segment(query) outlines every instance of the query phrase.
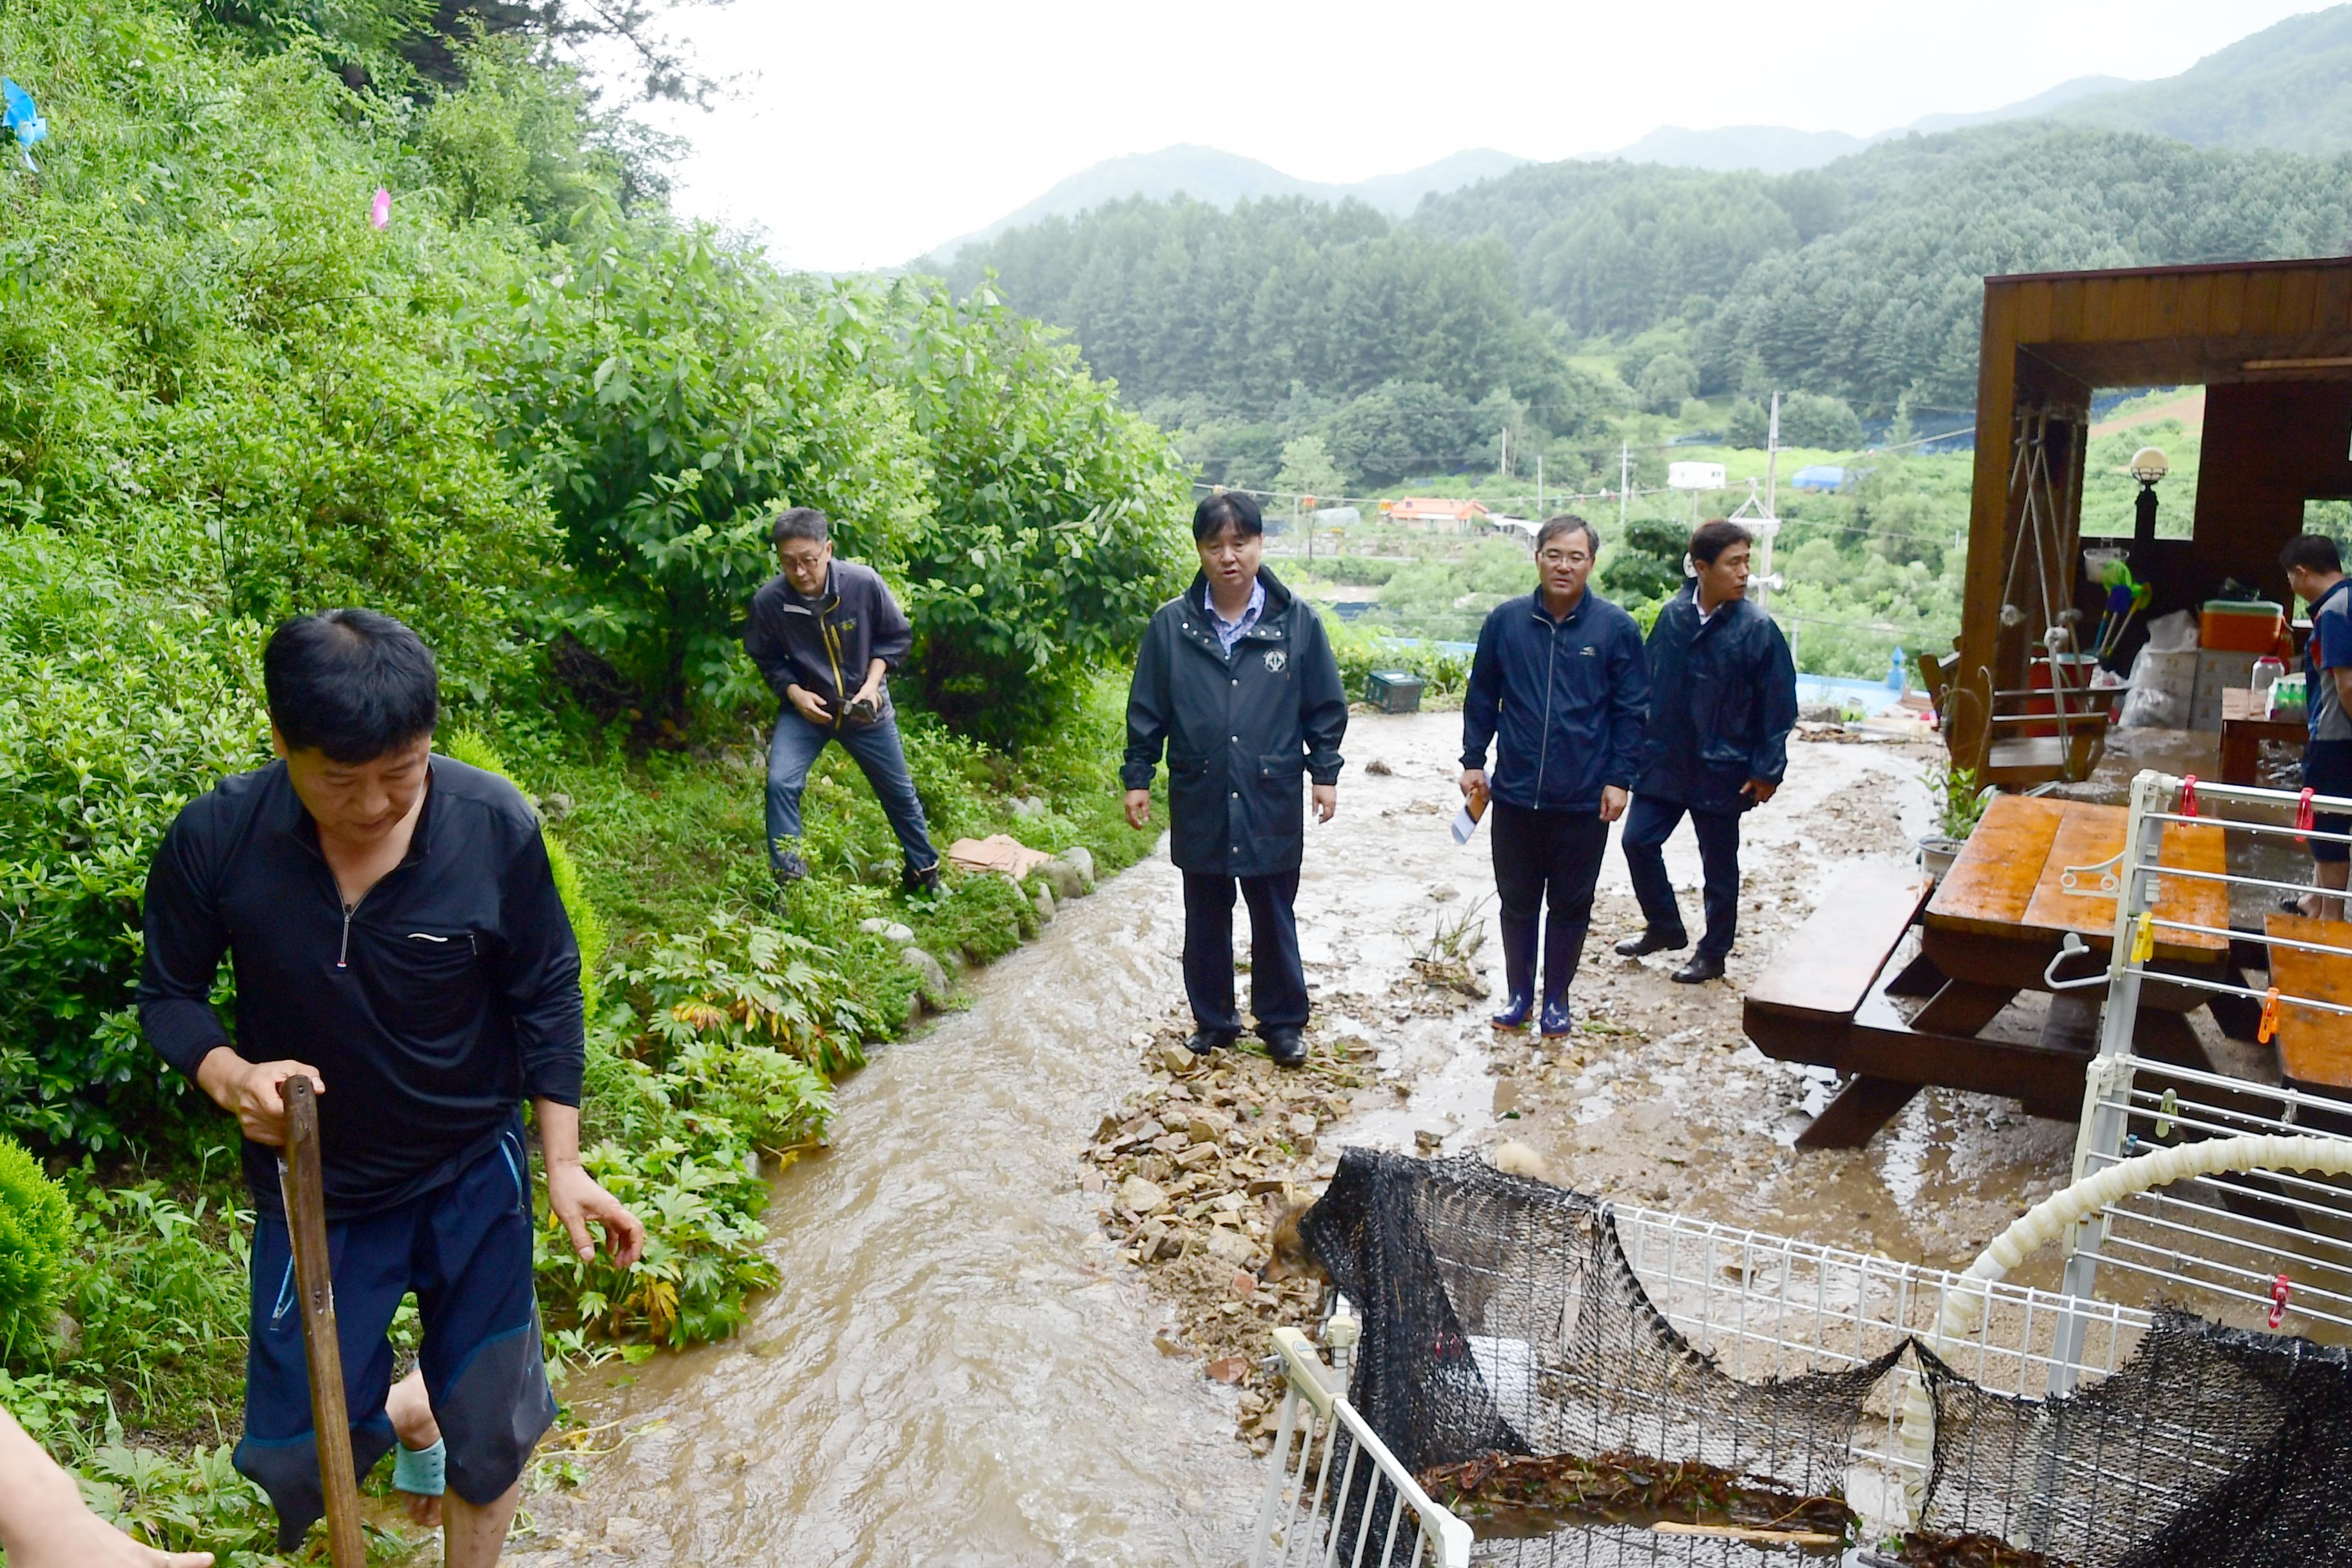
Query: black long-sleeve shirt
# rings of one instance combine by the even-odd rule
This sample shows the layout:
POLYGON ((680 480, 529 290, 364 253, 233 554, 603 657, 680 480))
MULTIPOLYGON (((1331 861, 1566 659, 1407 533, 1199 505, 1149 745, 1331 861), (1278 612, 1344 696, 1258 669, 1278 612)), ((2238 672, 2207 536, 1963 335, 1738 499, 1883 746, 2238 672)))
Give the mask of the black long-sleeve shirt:
MULTIPOLYGON (((324 1192, 334 1218, 380 1212, 443 1184, 512 1121, 523 1096, 578 1105, 585 1059, 578 952, 532 809, 507 781, 436 754, 409 853, 345 915, 336 880, 282 763, 228 778, 183 808, 155 857, 147 883, 140 1016, 152 1049, 190 1078, 213 1048, 233 1043, 208 999, 225 952, 233 957, 237 1054, 250 1061, 299 1059, 320 1069, 327 1092, 319 1100, 324 1192)), ((274 1214, 279 1206, 275 1150, 247 1142, 243 1160, 257 1205, 274 1214)))

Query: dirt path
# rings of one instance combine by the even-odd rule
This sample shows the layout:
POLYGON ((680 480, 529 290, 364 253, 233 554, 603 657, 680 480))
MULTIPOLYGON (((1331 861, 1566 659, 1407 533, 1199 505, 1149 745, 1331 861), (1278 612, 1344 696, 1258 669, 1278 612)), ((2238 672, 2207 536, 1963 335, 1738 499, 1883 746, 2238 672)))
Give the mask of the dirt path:
MULTIPOLYGON (((1927 1093, 1865 1152, 1798 1154, 1786 1142, 1822 1086, 1748 1047, 1738 1030, 1738 989, 1801 917, 1838 861, 1900 858, 1926 826, 1925 746, 1798 743, 1780 797, 1748 818, 1741 936, 1727 984, 1673 986, 1666 957, 1633 963, 1607 951, 1639 923, 1621 856, 1612 845, 1576 998, 1582 1028, 1562 1050, 1496 1042, 1480 1002, 1427 984, 1412 963, 1442 927, 1493 925, 1487 840, 1452 844, 1458 715, 1354 719, 1338 821, 1310 830, 1298 914, 1325 1070, 1282 1076, 1260 1060, 1197 1069, 1165 1049, 1183 1029, 1177 880, 1163 854, 1064 910, 1041 941, 976 979, 971 1009, 886 1052, 843 1089, 835 1152, 785 1173, 770 1220, 785 1280, 736 1342, 575 1384, 566 1397, 625 1441, 574 1490, 535 1494, 520 1562, 1230 1563, 1241 1552, 1262 1471, 1234 1433, 1263 1425, 1265 1380, 1251 1367, 1273 1322, 1305 1319, 1307 1291, 1244 1289, 1284 1183, 1310 1191, 1349 1143, 1463 1153, 1513 1136, 1549 1156, 1557 1179, 1586 1191, 1908 1258, 1957 1263, 2064 1176, 2074 1130, 1975 1096, 1927 1093), (1151 1178, 1164 1205, 1126 1181, 1151 1178)), ((1696 923, 1696 852, 1685 831, 1667 860, 1696 923)))

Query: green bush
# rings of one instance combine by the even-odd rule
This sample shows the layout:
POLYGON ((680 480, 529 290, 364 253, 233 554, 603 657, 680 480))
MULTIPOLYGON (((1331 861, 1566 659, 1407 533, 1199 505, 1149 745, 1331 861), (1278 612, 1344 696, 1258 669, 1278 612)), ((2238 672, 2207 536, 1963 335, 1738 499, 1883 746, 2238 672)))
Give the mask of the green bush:
POLYGON ((882 367, 906 393, 914 426, 930 445, 936 479, 933 521, 908 541, 905 569, 918 650, 913 670, 926 706, 959 731, 1011 752, 1046 734, 1098 666, 1125 659, 1154 609, 1181 587, 1191 555, 1181 521, 1189 511, 1190 483, 1172 447, 1158 430, 1118 406, 1113 388, 1092 378, 1076 353, 1036 322, 1012 315, 985 287, 962 300, 902 279, 889 296, 904 324, 903 357, 882 367))
POLYGON ((12 1359, 24 1348, 46 1340, 59 1293, 71 1233, 71 1217, 64 1191, 46 1175, 29 1153, 15 1140, 0 1135, 0 1359, 12 1359))
POLYGON ((823 1137, 835 1109, 827 1073, 859 1066, 871 1016, 825 964, 831 954, 804 938, 714 910, 701 931, 668 936, 611 973, 615 1003, 589 1042, 583 1164, 647 1224, 646 1256, 625 1275, 602 1258, 582 1264, 551 1217, 540 1231, 537 1268, 543 1301, 555 1323, 678 1345, 726 1336, 745 1320, 747 1297, 775 1283, 775 1269, 759 1252, 768 1188, 755 1173, 757 1150, 787 1161, 823 1137))
POLYGON ((179 1075, 160 1071, 128 1012, 140 954, 137 932, 147 867, 163 832, 184 802, 223 775, 267 758, 258 696, 258 627, 207 616, 184 595, 146 578, 152 547, 132 539, 112 546, 31 528, 0 543, 0 1127, 49 1141, 104 1149, 122 1142, 125 1125, 186 1092, 179 1075))

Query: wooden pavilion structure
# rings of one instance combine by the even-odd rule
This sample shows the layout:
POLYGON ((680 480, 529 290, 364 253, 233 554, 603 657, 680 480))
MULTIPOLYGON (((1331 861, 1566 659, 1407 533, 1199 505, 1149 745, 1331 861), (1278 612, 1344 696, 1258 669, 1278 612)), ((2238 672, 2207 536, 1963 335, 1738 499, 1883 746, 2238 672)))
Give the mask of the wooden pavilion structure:
POLYGON ((2132 570, 2156 592, 2137 623, 2201 602, 2226 577, 2268 585, 2277 582, 2276 552, 2303 525, 2305 500, 2352 498, 2352 257, 1991 277, 1985 280, 1973 488, 1963 618, 1956 652, 1928 672, 1954 762, 2006 788, 2086 773, 2104 742, 2107 710, 2035 691, 2033 663, 2096 625, 2100 588, 2082 581, 2081 506, 2092 397, 2098 389, 2201 384, 2209 389, 2190 538, 2131 537, 2132 570))

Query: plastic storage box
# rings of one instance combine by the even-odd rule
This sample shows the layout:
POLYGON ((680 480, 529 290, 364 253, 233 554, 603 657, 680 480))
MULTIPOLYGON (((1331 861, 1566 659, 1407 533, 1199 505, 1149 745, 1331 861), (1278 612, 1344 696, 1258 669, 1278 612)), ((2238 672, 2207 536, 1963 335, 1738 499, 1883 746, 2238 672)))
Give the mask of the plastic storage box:
POLYGON ((2200 622, 2200 647, 2210 650, 2261 654, 2270 652, 2277 642, 2284 626, 2283 606, 2273 602, 2214 600, 2204 602, 2200 622))
POLYGON ((1387 714, 1417 712, 1424 683, 1418 675, 1409 671, 1392 670, 1377 670, 1368 673, 1365 700, 1387 714))

